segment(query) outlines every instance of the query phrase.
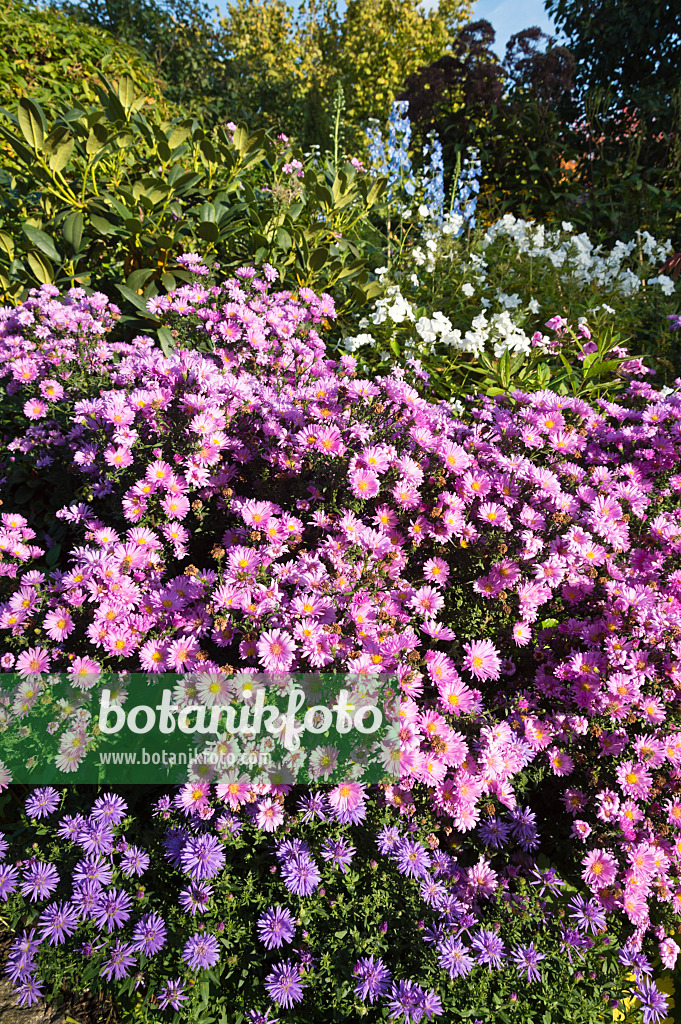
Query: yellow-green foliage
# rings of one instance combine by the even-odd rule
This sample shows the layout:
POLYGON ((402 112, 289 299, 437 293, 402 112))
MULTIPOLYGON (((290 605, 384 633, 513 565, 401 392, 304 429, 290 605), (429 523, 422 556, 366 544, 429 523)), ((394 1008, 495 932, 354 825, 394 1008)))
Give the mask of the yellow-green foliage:
POLYGON ((151 66, 137 50, 121 44, 105 31, 85 25, 51 9, 42 10, 14 0, 6 0, 0 11, 0 106, 13 111, 22 96, 38 101, 47 112, 71 106, 73 101, 92 102, 96 97, 92 86, 98 81, 97 71, 105 72, 111 81, 117 82, 123 75, 130 76, 147 96, 164 107, 162 83, 151 66))

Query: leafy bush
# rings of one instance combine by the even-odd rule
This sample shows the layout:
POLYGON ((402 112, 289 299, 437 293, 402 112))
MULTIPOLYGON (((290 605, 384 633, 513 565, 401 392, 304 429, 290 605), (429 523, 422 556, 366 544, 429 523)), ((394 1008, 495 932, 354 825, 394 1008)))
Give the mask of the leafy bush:
POLYGON ((131 78, 123 78, 116 89, 106 79, 98 90, 99 106, 77 104, 50 124, 38 103, 22 98, 11 128, 0 126, 0 134, 14 150, 15 162, 1 190, 3 213, 0 235, 0 283, 7 299, 22 300, 31 285, 42 282, 104 290, 112 299, 122 295, 144 320, 155 322, 147 311, 147 300, 189 278, 186 270, 173 269, 177 255, 201 248, 228 269, 248 259, 274 262, 288 287, 323 285, 334 292, 341 308, 372 293, 363 257, 369 250, 362 237, 368 212, 384 190, 381 181, 370 182, 349 163, 337 168, 299 159, 303 155, 290 149, 285 135, 273 140, 261 132, 253 134, 232 124, 208 132, 192 119, 165 121, 136 94, 131 78))
POLYGON ((115 41, 111 35, 97 28, 87 26, 52 9, 26 5, 18 0, 8 0, 0 16, 0 29, 3 44, 0 56, 0 106, 14 112, 21 97, 29 97, 41 105, 51 117, 61 110, 70 108, 75 101, 90 103, 96 99, 95 87, 99 81, 99 74, 105 72, 114 83, 125 76, 133 79, 141 92, 168 114, 169 107, 163 101, 162 82, 152 65, 134 48, 115 41))
MULTIPOLYGON (((546 390, 480 400, 462 422, 448 405, 423 399, 401 371, 373 381, 357 377, 352 356, 330 359, 316 327, 334 314, 329 298, 268 291, 275 270, 244 268, 220 287, 202 287, 206 267, 189 259, 198 281, 158 303, 182 322, 178 337, 210 338, 206 350, 164 355, 148 335, 116 348, 105 338, 117 314, 104 297, 72 292, 63 303, 50 285, 2 320, 4 406, 15 422, 3 455, 3 668, 27 677, 36 671, 171 668, 186 672, 185 699, 191 700, 192 673, 231 675, 233 669, 350 671, 371 681, 387 673, 398 681, 405 729, 386 741, 386 762, 399 755, 400 772, 376 790, 354 783, 296 803, 285 782, 246 792, 236 776, 198 783, 155 802, 156 827, 130 816, 122 799, 100 796, 90 812, 66 802, 69 818, 45 824, 61 800, 52 789, 30 796, 25 811, 35 824, 18 826, 0 876, 13 922, 29 931, 14 944, 9 971, 28 1003, 43 977, 123 993, 147 1021, 169 1006, 187 1020, 248 1012, 253 1021, 272 1000, 304 1020, 405 1018, 598 1021, 623 994, 631 970, 647 1022, 661 1020, 667 1002, 647 979, 653 957, 675 964, 680 889, 679 708, 680 396, 634 380, 620 402, 588 402, 546 390), (254 919, 279 904, 288 908, 297 940, 291 951, 262 956, 269 925, 254 919), (18 488, 33 469, 40 474, 49 505, 37 510, 18 488), (48 482, 69 475, 70 503, 58 510, 48 482), (159 950, 143 938, 146 925, 157 929, 159 950), (264 841, 273 832, 275 860, 264 841)), ((32 677, 3 714, 8 725, 26 722, 42 688, 32 677)), ((70 707, 58 727, 88 744, 88 718, 70 707)))

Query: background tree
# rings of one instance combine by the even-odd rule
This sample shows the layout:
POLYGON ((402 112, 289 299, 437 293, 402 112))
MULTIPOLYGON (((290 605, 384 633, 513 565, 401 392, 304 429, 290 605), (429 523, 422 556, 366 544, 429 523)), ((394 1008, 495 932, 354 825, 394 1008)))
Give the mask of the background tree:
POLYGON ((75 99, 90 102, 96 97, 92 86, 99 81, 97 72, 102 71, 113 81, 118 81, 124 74, 132 77, 143 93, 164 106, 164 86, 156 66, 137 49, 120 38, 116 40, 102 27, 84 24, 52 9, 42 9, 14 0, 7 0, 0 12, 0 106, 13 111, 20 97, 29 96, 37 101, 50 113, 60 106, 72 106, 75 99))

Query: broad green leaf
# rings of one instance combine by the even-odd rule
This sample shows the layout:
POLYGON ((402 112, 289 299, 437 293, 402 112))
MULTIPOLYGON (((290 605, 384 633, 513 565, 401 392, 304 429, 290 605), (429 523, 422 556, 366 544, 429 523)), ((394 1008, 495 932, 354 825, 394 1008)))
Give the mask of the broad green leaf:
POLYGON ((0 247, 8 256, 11 261, 14 257, 15 248, 13 240, 10 235, 3 231, 0 231, 0 247))
POLYGON ((140 311, 144 312, 149 319, 158 319, 150 315, 146 307, 146 301, 134 291, 125 285, 120 284, 116 284, 116 287, 123 297, 125 298, 140 311))
POLYGON ((42 231, 29 224, 24 224, 22 227, 23 232, 36 248, 37 248, 49 258, 59 262, 61 258, 54 245, 52 238, 42 231))
POLYGON ((18 103, 17 119, 25 139, 35 152, 41 152, 47 129, 47 123, 41 107, 26 97, 22 97, 18 103))
POLYGON ((75 211, 66 217, 62 225, 62 234, 65 239, 71 246, 76 253, 80 248, 82 238, 84 223, 83 216, 80 211, 75 211))
POLYGON ((55 173, 61 172, 68 164, 71 158, 75 144, 75 140, 71 137, 57 149, 49 159, 49 167, 55 173))
POLYGON ((276 231, 277 241, 279 246, 282 250, 287 251, 291 249, 293 242, 290 234, 284 227, 278 227, 276 231))
POLYGON ((214 243, 218 239, 220 232, 217 224, 210 221, 205 221, 198 224, 195 229, 197 235, 202 239, 210 243, 214 243))
POLYGON ((124 75, 120 80, 118 84, 117 95, 125 112, 126 116, 130 114, 135 98, 134 83, 131 77, 124 75))
POLYGON ((162 351, 166 356, 170 356, 175 350, 175 343, 170 330, 165 327, 159 327, 156 332, 162 351))
POLYGON ((152 276, 153 272, 152 268, 146 267, 134 271, 126 278, 126 286, 130 289, 136 292, 140 289, 144 288, 149 278, 152 276))
POLYGON ((325 247, 321 247, 316 249, 311 253, 307 262, 310 269, 315 272, 320 271, 327 261, 329 257, 329 250, 325 247))
POLYGON ((108 140, 108 134, 104 125, 96 122, 90 130, 86 144, 86 154, 91 157, 98 153, 106 144, 108 140))
POLYGON ((177 286, 177 282, 175 278, 172 274, 166 272, 161 275, 161 281, 167 292, 174 292, 177 286))
POLYGON ((41 283, 49 284, 53 282, 54 278, 54 271, 52 265, 47 257, 38 252, 32 252, 27 254, 26 259, 36 279, 41 283))
POLYGON ((167 143, 171 150, 171 151, 182 145, 186 141, 190 134, 190 130, 188 126, 184 125, 177 125, 171 132, 167 139, 167 143))

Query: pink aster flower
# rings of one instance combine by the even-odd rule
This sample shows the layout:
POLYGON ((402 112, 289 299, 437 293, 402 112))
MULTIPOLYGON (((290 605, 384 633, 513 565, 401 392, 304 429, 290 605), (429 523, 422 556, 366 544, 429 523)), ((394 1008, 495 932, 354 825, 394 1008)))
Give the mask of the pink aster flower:
POLYGON ((528 623, 523 621, 517 621, 513 628, 513 638, 517 646, 526 646, 531 641, 532 635, 531 629, 528 623))
POLYGON ((418 589, 412 596, 409 601, 409 605, 419 614, 429 617, 433 617, 441 610, 444 605, 444 599, 440 593, 431 586, 425 586, 418 589))
POLYGON ((589 852, 582 860, 584 868, 582 875, 583 880, 594 889, 599 889, 612 885, 617 876, 618 865, 615 858, 602 849, 596 849, 589 852))
POLYGON ((27 418, 34 420, 42 418, 46 415, 48 407, 47 402, 36 399, 30 399, 24 404, 23 411, 27 418))
POLYGON ((283 823, 284 817, 284 813, 283 808, 279 802, 270 798, 266 798, 260 802, 256 816, 256 823, 257 827, 267 832, 273 832, 283 823))
POLYGON ((22 675, 26 675, 34 673, 40 673, 48 671, 50 664, 50 657, 48 652, 40 647, 35 647, 23 652, 18 656, 15 668, 16 672, 22 675))
POLYGON ((362 801, 364 794, 363 788, 360 783, 352 782, 345 782, 331 789, 327 796, 328 801, 332 808, 338 812, 351 812, 356 809, 362 801))
POLYGON ((636 764, 631 761, 627 761, 617 767, 616 775, 617 781, 625 796, 637 799, 646 799, 652 785, 652 776, 647 768, 641 764, 636 764))
POLYGON ((428 560, 424 565, 423 574, 425 579, 432 583, 444 585, 450 573, 447 563, 442 558, 434 558, 428 560))
POLYGON ((571 774, 574 768, 574 762, 567 754, 554 747, 547 749, 547 756, 553 772, 556 776, 565 776, 571 774))
POLYGON ((479 640, 464 645, 465 655, 463 662, 463 666, 470 671, 474 677, 481 680, 498 679, 501 671, 501 661, 497 650, 489 639, 479 640))
POLYGON ((350 486, 353 494, 358 498, 366 499, 374 497, 378 493, 380 486, 378 478, 375 474, 367 470, 359 469, 350 476, 350 486))
POLYGON ((70 614, 67 609, 59 608, 47 614, 44 623, 44 627, 48 635, 52 640, 61 641, 71 633, 75 627, 70 614))
POLYGON ((297 646, 289 633, 280 629, 273 629, 262 634, 257 643, 257 651, 259 659, 266 671, 285 671, 289 669, 293 661, 295 652, 297 646))

